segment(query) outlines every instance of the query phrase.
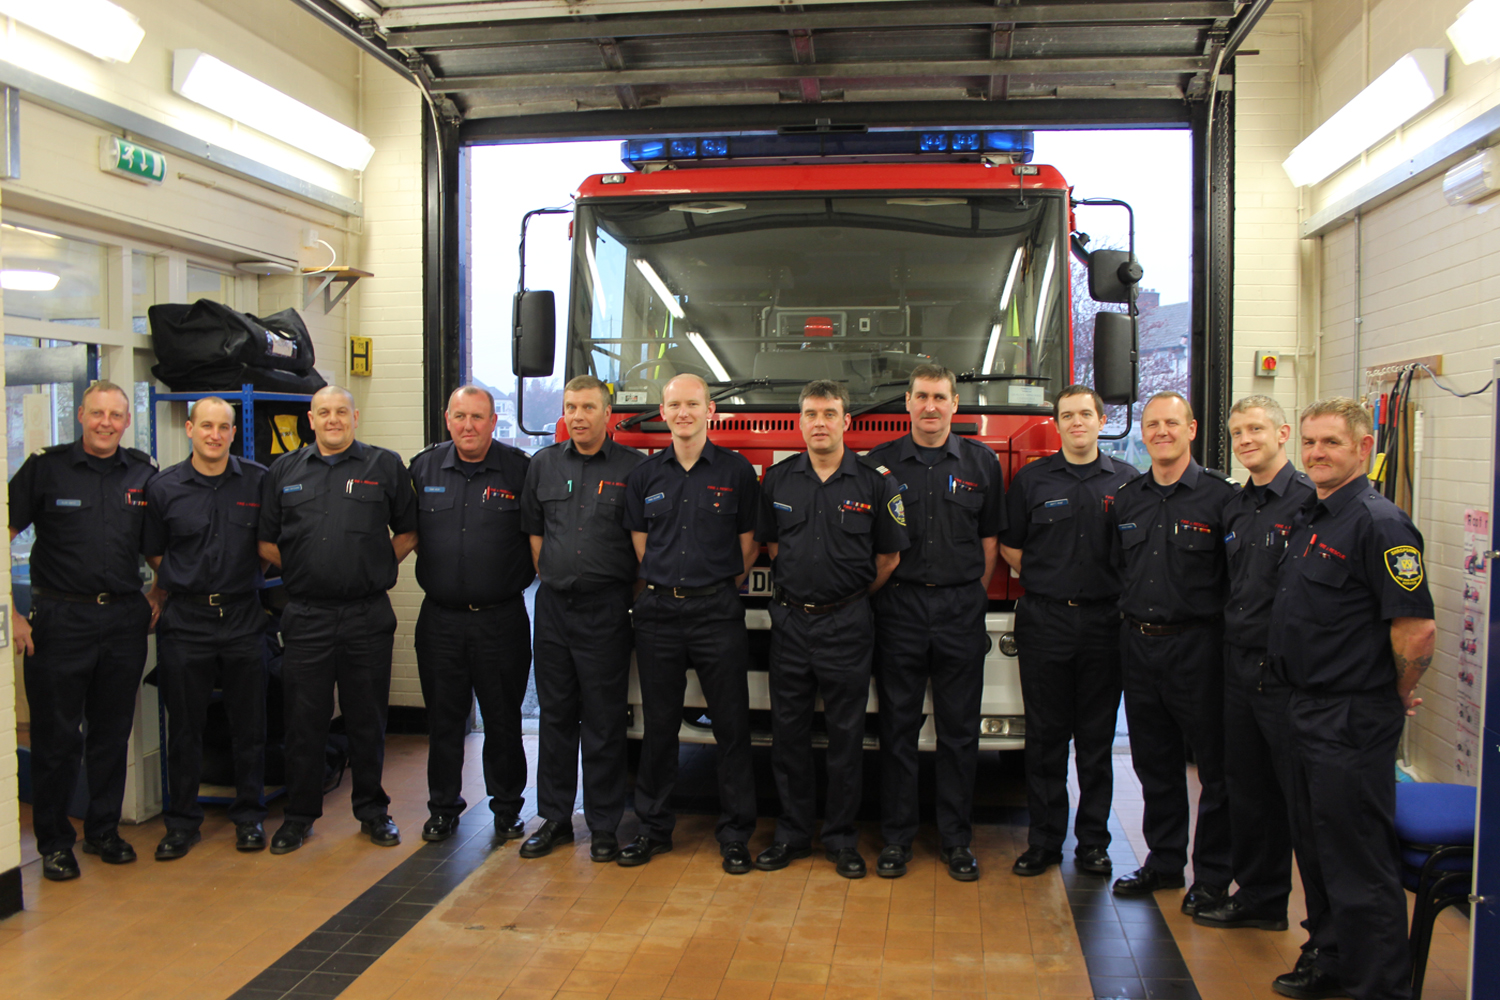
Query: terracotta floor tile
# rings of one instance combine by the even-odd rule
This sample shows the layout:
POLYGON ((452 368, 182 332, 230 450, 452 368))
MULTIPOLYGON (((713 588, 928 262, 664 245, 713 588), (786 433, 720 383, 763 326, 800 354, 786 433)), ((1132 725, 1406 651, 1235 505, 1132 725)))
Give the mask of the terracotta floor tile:
POLYGON ((770 1000, 821 1000, 825 995, 826 987, 821 984, 810 984, 782 981, 778 981, 773 987, 770 1000))
POLYGON ((671 1000, 715 1000, 723 980, 717 976, 694 976, 674 975, 669 982, 667 988, 663 990, 662 996, 671 1000))
POLYGON ((769 981, 733 980, 727 979, 723 981, 715 1000, 769 1000, 774 983, 769 981))

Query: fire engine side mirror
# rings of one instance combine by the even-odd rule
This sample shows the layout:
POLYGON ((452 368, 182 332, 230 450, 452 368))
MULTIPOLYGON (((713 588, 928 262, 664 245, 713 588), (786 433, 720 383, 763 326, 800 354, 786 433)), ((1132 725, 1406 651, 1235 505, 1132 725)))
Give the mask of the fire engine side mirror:
POLYGON ((1095 389, 1106 404, 1116 405, 1134 403, 1138 398, 1137 320, 1128 314, 1113 312, 1100 312, 1095 315, 1094 344, 1095 389))
POLYGON ((553 291, 525 291, 516 294, 513 307, 513 372, 520 377, 544 377, 553 374, 555 347, 555 300, 553 291))
POLYGON ((1097 302, 1126 303, 1130 301, 1135 287, 1141 280, 1144 270, 1128 251, 1100 249, 1089 253, 1089 288, 1091 297, 1097 302))

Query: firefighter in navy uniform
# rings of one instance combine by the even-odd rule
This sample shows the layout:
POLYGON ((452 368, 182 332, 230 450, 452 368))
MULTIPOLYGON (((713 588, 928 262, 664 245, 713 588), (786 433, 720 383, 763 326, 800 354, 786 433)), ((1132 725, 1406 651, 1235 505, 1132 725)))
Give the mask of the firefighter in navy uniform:
POLYGON ((986 638, 987 586, 996 564, 999 535, 1004 519, 1002 474, 995 453, 983 444, 950 433, 959 398, 953 373, 939 365, 924 364, 912 369, 905 401, 912 423, 912 433, 871 450, 869 460, 885 470, 901 492, 909 544, 887 585, 875 595, 875 672, 879 703, 883 848, 875 866, 878 875, 889 878, 905 875, 918 825, 918 740, 927 688, 931 681, 937 741, 935 802, 942 860, 953 878, 967 882, 979 878, 979 864, 971 850, 971 816, 978 749, 986 638))
POLYGON ((1357 401, 1339 397, 1313 403, 1300 415, 1302 462, 1317 494, 1290 537, 1278 575, 1268 646, 1273 671, 1291 688, 1289 711, 1293 764, 1290 797, 1293 829, 1303 831, 1310 850, 1298 858, 1308 895, 1326 901, 1324 925, 1309 927, 1317 950, 1305 950, 1296 968, 1272 981, 1277 993, 1300 999, 1347 996, 1360 1000, 1403 1000, 1411 995, 1406 903, 1400 875, 1393 767, 1405 719, 1422 702, 1413 692, 1432 659, 1435 630, 1432 599, 1425 578, 1422 537, 1406 514, 1373 488, 1364 474, 1373 445, 1371 418, 1357 401))
POLYGON ((271 840, 271 854, 284 854, 299 849, 322 813, 327 739, 336 686, 348 737, 353 812, 365 834, 380 847, 400 844, 399 830, 386 811, 390 801, 382 786, 385 730, 396 619, 387 592, 397 581, 399 563, 417 544, 417 504, 408 470, 396 453, 357 441, 358 411, 347 389, 330 385, 315 393, 308 412, 316 443, 277 458, 264 480, 258 543, 262 558, 281 567, 289 601, 282 615, 283 656, 282 679, 285 698, 287 794, 283 823, 271 840))
MULTIPOLYGON (((1249 396, 1233 404, 1228 420, 1233 452, 1250 473, 1250 481, 1231 498, 1225 510, 1225 544, 1229 573, 1229 591, 1225 614, 1225 767, 1229 801, 1234 877, 1239 889, 1219 907, 1199 910, 1193 918, 1200 926, 1286 929, 1294 842, 1285 793, 1291 781, 1290 733, 1287 720, 1288 689, 1267 668, 1267 648, 1277 571, 1296 517, 1313 496, 1313 484, 1287 460, 1285 445, 1291 431, 1280 405, 1268 396, 1249 396)), ((1308 928, 1320 923, 1319 900, 1308 892, 1308 928)))
POLYGON ((86 768, 89 800, 85 817, 83 850, 112 865, 133 862, 136 852, 118 834, 127 768, 127 748, 153 613, 142 591, 139 563, 146 505, 145 487, 155 472, 155 462, 145 453, 118 444, 131 422, 131 400, 118 385, 102 380, 87 387, 76 415, 82 430, 77 442, 43 449, 27 459, 9 483, 10 538, 34 524, 37 537, 30 556, 32 607, 29 621, 12 612, 15 643, 25 654, 24 682, 31 713, 33 825, 45 877, 58 882, 80 874, 72 848, 77 839, 67 811, 82 764, 86 768), (81 726, 89 728, 86 748, 81 726))
POLYGON ((608 436, 611 411, 608 386, 593 376, 581 375, 565 384, 563 409, 569 437, 536 453, 522 494, 522 516, 541 581, 536 597, 535 674, 540 717, 537 777, 537 812, 543 822, 520 848, 521 857, 537 858, 574 839, 573 815, 582 764, 584 818, 591 835, 590 859, 603 864, 619 858, 618 828, 625 806, 628 679, 633 639, 629 612, 639 565, 629 532, 623 525, 625 479, 646 456, 635 449, 614 443, 608 436))
POLYGON ((168 803, 165 814, 166 833, 155 850, 156 861, 181 859, 200 838, 203 810, 198 801, 207 710, 216 685, 220 689, 231 736, 235 797, 228 810, 241 852, 265 849, 263 801, 267 674, 263 656, 266 615, 257 597, 260 562, 256 540, 264 466, 229 454, 236 435, 234 408, 220 397, 204 397, 190 407, 186 430, 193 447, 191 457, 159 473, 146 488, 147 508, 143 551, 158 575, 148 598, 159 611, 157 650, 159 687, 168 712, 168 803))
POLYGON ((462 795, 464 744, 470 708, 476 699, 484 722, 483 772, 497 840, 519 838, 527 767, 522 741, 521 714, 530 668, 530 628, 523 595, 534 577, 528 538, 522 529, 519 497, 531 459, 526 454, 492 438, 497 421, 492 394, 468 384, 452 392, 444 416, 450 440, 426 448, 412 459, 409 470, 418 501, 416 576, 425 594, 414 633, 418 672, 429 724, 428 782, 430 815, 422 830, 423 841, 443 841, 452 836, 467 805, 462 795))
POLYGON ((908 545, 898 484, 842 444, 850 423, 848 390, 840 381, 814 380, 803 388, 799 398, 800 428, 808 450, 779 462, 764 474, 758 539, 768 545, 776 582, 770 611, 772 622, 770 677, 773 730, 772 763, 782 811, 771 844, 753 863, 761 870, 777 870, 811 853, 817 783, 814 772, 811 733, 815 703, 821 695, 828 742, 826 811, 821 836, 826 855, 843 878, 863 878, 867 867, 859 851, 856 821, 862 794, 863 746, 875 634, 869 596, 883 586, 908 545))
POLYGON ((642 832, 622 850, 616 863, 626 867, 647 863, 653 856, 671 850, 675 817, 668 805, 675 784, 687 669, 696 669, 717 746, 721 814, 715 829, 726 873, 743 874, 753 869, 747 843, 756 823, 756 801, 751 757, 747 677, 750 663, 744 608, 737 589, 759 551, 754 537, 760 489, 755 470, 743 456, 707 441, 707 425, 715 410, 703 378, 682 373, 663 386, 660 411, 672 434, 672 446, 645 459, 627 477, 625 525, 631 532, 645 586, 632 607, 645 736, 636 781, 635 806, 642 832))
POLYGON ((1229 818, 1223 767, 1223 614, 1226 584, 1222 510, 1238 487, 1192 459, 1188 448, 1198 429, 1188 402, 1176 392, 1153 395, 1142 411, 1142 434, 1153 463, 1149 471, 1118 490, 1110 518, 1118 533, 1122 571, 1122 684, 1134 768, 1141 783, 1144 802, 1143 833, 1150 852, 1143 867, 1114 882, 1115 895, 1137 896, 1184 885, 1190 817, 1184 741, 1192 747, 1201 785, 1193 847, 1194 881, 1182 900, 1182 911, 1189 915, 1222 903, 1231 878, 1229 818))
POLYGON ((1016 634, 1026 722, 1025 770, 1030 820, 1028 847, 1012 865, 1014 874, 1036 877, 1063 860, 1062 848, 1068 832, 1069 800, 1067 786, 1069 743, 1074 745, 1080 795, 1074 822, 1076 868, 1098 876, 1111 874, 1108 822, 1113 790, 1113 744, 1121 694, 1119 572, 1114 562, 1114 528, 1107 516, 1120 489, 1140 475, 1134 468, 1100 453, 1097 443, 1105 418, 1102 398, 1089 386, 1071 385, 1062 390, 1054 403, 1054 418, 1061 437, 1061 451, 1018 469, 1007 495, 1007 524, 1000 551, 1026 589, 1016 608, 1016 634))

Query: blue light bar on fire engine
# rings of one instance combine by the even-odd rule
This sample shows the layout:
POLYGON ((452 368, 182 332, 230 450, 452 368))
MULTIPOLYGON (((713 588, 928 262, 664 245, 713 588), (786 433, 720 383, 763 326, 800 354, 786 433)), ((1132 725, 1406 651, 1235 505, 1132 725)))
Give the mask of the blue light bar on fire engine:
POLYGON ((1034 151, 1034 137, 1031 131, 932 130, 928 131, 806 132, 792 134, 654 138, 625 140, 621 145, 621 162, 635 170, 646 164, 668 163, 705 166, 735 163, 809 161, 836 159, 876 162, 893 162, 931 160, 974 161, 987 154, 1008 156, 1020 164, 1030 162, 1034 151))

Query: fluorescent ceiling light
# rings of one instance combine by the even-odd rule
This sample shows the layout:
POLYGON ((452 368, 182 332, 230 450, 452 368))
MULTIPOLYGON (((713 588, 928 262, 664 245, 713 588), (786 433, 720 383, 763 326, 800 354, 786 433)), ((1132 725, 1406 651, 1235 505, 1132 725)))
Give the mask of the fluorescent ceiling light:
POLYGON ((1461 10, 1457 19, 1447 30, 1447 35, 1463 62, 1468 65, 1483 61, 1492 61, 1500 56, 1500 0, 1475 0, 1461 10))
POLYGON ((685 319, 685 314, 676 298, 670 291, 660 277, 646 260, 637 257, 635 264, 648 283, 663 302, 670 313, 677 319, 685 319))
POLYGON ((1443 190, 1446 201, 1451 205, 1467 204, 1483 200, 1500 191, 1500 150, 1490 148, 1470 157, 1447 171, 1444 177, 1443 190))
POLYGON ((999 307, 1002 313, 1007 310, 1020 270, 1024 254, 1024 247, 1019 247, 1016 251, 1003 289, 999 307))
POLYGON ((49 292, 53 290, 59 282, 59 275, 50 272, 37 270, 8 270, 0 270, 0 288, 11 291, 49 292))
POLYGON ((998 347, 1001 332, 1002 324, 997 322, 992 327, 983 363, 981 369, 981 373, 988 374, 993 373, 993 366, 998 347))
POLYGON ((173 53, 173 90, 184 97, 241 123, 346 169, 364 170, 375 150, 365 136, 262 82, 201 51, 180 48, 173 53))
POLYGON ((686 336, 713 372, 717 380, 723 382, 731 381, 730 375, 715 354, 709 347, 700 333, 689 331, 686 336))
POLYGON ((1046 263, 1041 284, 1035 320, 1035 340, 1039 345, 1041 341, 1043 327, 1050 310, 1050 304, 1048 297, 1056 263, 1056 257, 1053 248, 1049 246, 1046 256, 1046 263))
POLYGON ((1283 168, 1296 186, 1318 183, 1426 108, 1446 91, 1446 51, 1442 49, 1417 49, 1405 55, 1300 143, 1283 163, 1283 168))
POLYGON ((146 34, 135 16, 108 0, 0 0, 0 14, 18 20, 39 31, 99 58, 111 61, 129 62, 146 34))

